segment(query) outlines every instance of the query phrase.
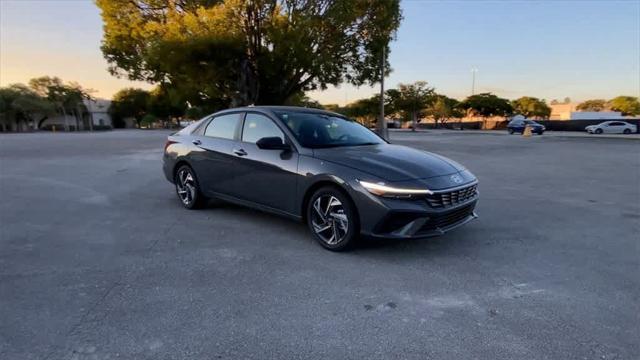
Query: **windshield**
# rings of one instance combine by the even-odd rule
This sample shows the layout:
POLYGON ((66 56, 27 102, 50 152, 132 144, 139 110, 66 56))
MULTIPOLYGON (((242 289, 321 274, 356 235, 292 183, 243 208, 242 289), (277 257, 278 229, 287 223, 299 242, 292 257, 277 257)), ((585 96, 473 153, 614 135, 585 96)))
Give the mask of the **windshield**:
POLYGON ((527 124, 534 125, 538 125, 538 123, 534 121, 530 120, 525 120, 526 125, 527 124))
POLYGON ((305 147, 312 148, 323 148, 330 147, 351 146, 372 145, 385 143, 383 140, 370 130, 354 121, 340 117, 327 114, 298 111, 275 111, 276 114, 293 133, 300 144, 305 147))

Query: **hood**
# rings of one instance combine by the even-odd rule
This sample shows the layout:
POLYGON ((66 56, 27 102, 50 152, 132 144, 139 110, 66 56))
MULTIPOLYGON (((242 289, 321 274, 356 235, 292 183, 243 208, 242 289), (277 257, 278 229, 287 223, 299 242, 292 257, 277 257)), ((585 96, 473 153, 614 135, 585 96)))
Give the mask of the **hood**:
POLYGON ((444 157, 431 153, 399 145, 381 144, 380 145, 341 147, 322 149, 314 149, 314 157, 356 169, 370 174, 387 181, 401 181, 415 179, 423 179, 452 174, 465 169, 460 165, 444 157))

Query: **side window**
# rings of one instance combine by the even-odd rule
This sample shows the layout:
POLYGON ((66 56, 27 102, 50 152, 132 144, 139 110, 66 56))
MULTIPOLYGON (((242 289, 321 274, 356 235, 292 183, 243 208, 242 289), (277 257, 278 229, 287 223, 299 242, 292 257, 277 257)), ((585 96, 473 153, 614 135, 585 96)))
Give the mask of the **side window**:
POLYGON ((209 137, 213 137, 227 139, 234 139, 235 132, 239 122, 240 118, 240 114, 238 113, 217 116, 211 121, 210 121, 205 130, 204 135, 209 137))
POLYGON ((260 139, 264 137, 279 137, 284 140, 284 134, 272 120, 264 115, 253 113, 247 113, 245 118, 242 135, 242 141, 251 143, 255 143, 260 139))

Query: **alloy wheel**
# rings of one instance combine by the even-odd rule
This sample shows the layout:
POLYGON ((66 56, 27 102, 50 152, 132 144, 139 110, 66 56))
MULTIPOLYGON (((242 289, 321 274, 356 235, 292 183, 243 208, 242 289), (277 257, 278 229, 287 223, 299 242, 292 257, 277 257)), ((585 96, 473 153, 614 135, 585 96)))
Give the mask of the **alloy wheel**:
POLYGON ((178 178, 176 184, 177 192, 181 200, 185 206, 190 206, 193 202, 196 196, 196 187, 194 179, 192 174, 186 167, 178 171, 178 178))
POLYGON ((349 220, 345 212, 344 206, 338 198, 328 194, 317 197, 313 203, 313 208, 311 222, 313 230, 318 237, 328 245, 335 245, 344 240, 348 232, 349 226, 349 220))

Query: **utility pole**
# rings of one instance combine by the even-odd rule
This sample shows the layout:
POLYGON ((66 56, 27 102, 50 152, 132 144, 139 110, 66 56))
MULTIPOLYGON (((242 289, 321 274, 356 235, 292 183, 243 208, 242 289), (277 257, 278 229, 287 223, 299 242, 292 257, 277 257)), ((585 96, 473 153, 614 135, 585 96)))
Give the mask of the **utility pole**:
POLYGON ((378 121, 378 134, 386 140, 388 140, 388 134, 387 125, 385 120, 384 109, 384 76, 385 72, 384 68, 385 64, 385 48, 383 45, 380 67, 380 115, 378 121))
POLYGON ((476 74, 478 71, 478 69, 477 68, 473 68, 471 69, 472 75, 472 84, 471 95, 475 95, 475 90, 476 74))

